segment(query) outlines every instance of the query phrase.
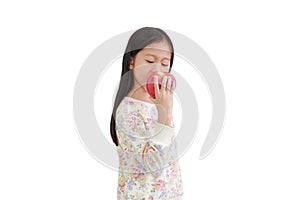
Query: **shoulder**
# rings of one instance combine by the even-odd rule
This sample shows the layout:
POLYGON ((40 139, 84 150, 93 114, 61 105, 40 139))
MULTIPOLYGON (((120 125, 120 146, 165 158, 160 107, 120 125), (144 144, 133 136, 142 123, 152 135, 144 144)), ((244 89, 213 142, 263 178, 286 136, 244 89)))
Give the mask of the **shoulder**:
POLYGON ((146 115, 151 111, 155 110, 156 108, 155 104, 154 104, 137 99, 136 99, 129 97, 126 96, 121 102, 117 110, 117 113, 139 113, 142 115, 146 115))
POLYGON ((116 111, 116 119, 117 123, 120 122, 120 123, 133 118, 137 121, 146 121, 150 118, 156 119, 157 112, 156 110, 156 106, 149 103, 145 103, 139 100, 133 99, 129 97, 125 97, 121 102, 117 110, 116 111))

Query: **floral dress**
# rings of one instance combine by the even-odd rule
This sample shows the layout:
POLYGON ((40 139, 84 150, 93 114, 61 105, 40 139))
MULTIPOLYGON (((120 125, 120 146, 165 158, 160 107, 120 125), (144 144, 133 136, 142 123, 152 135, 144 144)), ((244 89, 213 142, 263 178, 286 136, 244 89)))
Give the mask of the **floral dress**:
POLYGON ((119 142, 117 149, 119 157, 119 169, 117 193, 118 200, 154 200, 181 199, 183 192, 181 173, 177 158, 175 131, 174 127, 167 126, 157 122, 158 114, 156 106, 157 105, 125 96, 116 110, 116 131, 119 142))

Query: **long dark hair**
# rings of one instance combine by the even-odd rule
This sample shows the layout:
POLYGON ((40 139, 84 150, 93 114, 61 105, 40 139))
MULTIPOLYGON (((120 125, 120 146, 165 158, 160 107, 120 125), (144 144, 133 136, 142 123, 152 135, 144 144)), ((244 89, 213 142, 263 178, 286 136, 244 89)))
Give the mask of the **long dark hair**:
POLYGON ((172 67, 174 56, 174 50, 172 42, 168 35, 162 30, 158 28, 148 27, 144 27, 139 29, 133 33, 129 39, 125 52, 123 56, 122 67, 121 80, 120 78, 119 88, 116 96, 112 113, 111 118, 110 127, 110 131, 112 139, 116 146, 118 146, 118 140, 115 128, 115 123, 116 125, 115 119, 116 111, 120 103, 123 99, 129 92, 132 88, 134 83, 134 79, 133 75, 132 70, 129 69, 130 61, 130 57, 134 58, 139 51, 150 44, 155 42, 159 42, 165 40, 167 41, 170 47, 171 51, 170 68, 169 73, 172 67))

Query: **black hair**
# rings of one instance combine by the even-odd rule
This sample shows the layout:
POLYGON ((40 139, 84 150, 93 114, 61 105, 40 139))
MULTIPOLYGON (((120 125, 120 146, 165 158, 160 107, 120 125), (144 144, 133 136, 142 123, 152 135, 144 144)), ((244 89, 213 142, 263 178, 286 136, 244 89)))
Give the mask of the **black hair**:
POLYGON ((132 70, 129 69, 130 62, 130 58, 134 58, 138 52, 148 45, 153 43, 158 42, 165 40, 167 41, 171 50, 170 68, 169 71, 170 72, 172 67, 174 56, 174 50, 172 42, 166 32, 158 28, 148 27, 144 27, 139 29, 133 33, 129 39, 125 52, 123 56, 122 67, 121 77, 118 90, 116 96, 111 117, 110 128, 111 137, 116 146, 118 146, 118 140, 115 128, 116 123, 115 120, 116 111, 119 105, 125 96, 129 93, 132 88, 134 83, 134 79, 133 75, 132 70))

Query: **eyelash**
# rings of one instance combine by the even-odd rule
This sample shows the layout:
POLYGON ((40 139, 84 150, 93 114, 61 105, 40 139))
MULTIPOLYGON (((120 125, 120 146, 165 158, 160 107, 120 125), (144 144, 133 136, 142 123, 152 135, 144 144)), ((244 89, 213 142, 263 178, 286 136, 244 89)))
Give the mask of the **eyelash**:
MULTIPOLYGON (((145 60, 149 63, 155 63, 153 61, 145 60)), ((162 66, 168 67, 167 66, 169 65, 162 64, 162 66)))

